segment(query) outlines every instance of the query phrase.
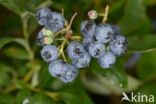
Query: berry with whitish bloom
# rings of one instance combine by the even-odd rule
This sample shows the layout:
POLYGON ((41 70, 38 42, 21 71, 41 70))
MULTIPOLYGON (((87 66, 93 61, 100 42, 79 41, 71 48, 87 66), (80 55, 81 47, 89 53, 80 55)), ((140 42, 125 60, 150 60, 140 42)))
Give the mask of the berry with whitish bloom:
POLYGON ((110 68, 116 61, 116 56, 111 52, 106 52, 104 55, 99 58, 99 63, 102 68, 110 68))
POLYGON ((51 75, 56 78, 59 78, 63 76, 66 70, 68 70, 68 65, 66 64, 67 63, 62 60, 58 59, 51 61, 49 65, 48 70, 51 75))
POLYGON ((91 43, 89 47, 89 53, 92 57, 97 58, 101 57, 105 52, 105 45, 103 43, 95 42, 93 43, 91 43))
POLYGON ((78 74, 78 69, 74 66, 70 64, 68 64, 62 60, 56 59, 58 60, 51 61, 51 64, 50 62, 48 70, 51 75, 56 78, 58 78, 62 81, 66 83, 72 82, 75 78, 76 80, 76 78, 78 74))
POLYGON ((73 66, 74 65, 78 68, 84 68, 89 67, 89 64, 91 59, 90 55, 86 52, 85 52, 84 56, 78 59, 74 59, 72 62, 73 66))
POLYGON ((40 25, 44 26, 47 20, 47 15, 51 13, 51 10, 48 8, 42 8, 38 9, 38 10, 36 14, 37 20, 40 25))
POLYGON ((41 31, 40 31, 37 36, 36 39, 36 44, 41 46, 46 45, 44 43, 44 39, 45 37, 42 33, 41 31))
POLYGON ((86 51, 88 51, 89 45, 93 42, 94 42, 93 38, 91 37, 84 37, 82 43, 83 46, 86 51))
POLYGON ((52 45, 46 45, 42 48, 41 53, 41 57, 47 62, 49 62, 58 58, 59 56, 58 50, 56 46, 52 45))
POLYGON ((95 37, 97 41, 103 43, 107 43, 111 41, 113 37, 114 33, 112 27, 108 24, 100 24, 96 27, 95 32, 95 37))
POLYGON ((65 19, 62 15, 61 13, 55 12, 51 12, 51 13, 47 15, 47 20, 45 26, 45 27, 54 32, 57 32, 64 28, 65 23, 65 19))
POLYGON ((113 30, 115 35, 117 35, 121 34, 119 26, 115 25, 111 25, 111 26, 113 30))
POLYGON ((62 76, 60 78, 64 83, 68 83, 73 81, 74 80, 75 80, 78 75, 78 69, 74 66, 72 64, 68 64, 68 70, 66 70, 62 76))
POLYGON ((97 11, 93 10, 90 10, 88 13, 89 18, 94 20, 95 19, 99 16, 98 15, 97 11))
POLYGON ((110 42, 109 47, 110 49, 115 55, 120 56, 125 53, 127 49, 128 43, 127 39, 123 36, 121 35, 116 35, 113 40, 114 41, 110 42))
POLYGON ((68 55, 70 59, 78 59, 84 56, 85 50, 82 45, 78 42, 77 41, 73 41, 71 42, 70 42, 67 48, 68 55))
POLYGON ((84 37, 93 37, 95 31, 96 25, 96 23, 92 21, 84 21, 81 23, 80 30, 81 32, 84 37))

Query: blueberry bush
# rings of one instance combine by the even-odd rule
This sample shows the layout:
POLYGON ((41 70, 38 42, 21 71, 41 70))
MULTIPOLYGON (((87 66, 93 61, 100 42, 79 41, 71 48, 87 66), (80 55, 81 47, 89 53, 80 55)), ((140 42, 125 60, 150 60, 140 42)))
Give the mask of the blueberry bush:
POLYGON ((123 92, 129 93, 130 92, 156 95, 156 86, 155 82, 156 78, 156 65, 155 61, 156 57, 156 27, 155 20, 156 16, 154 13, 156 9, 156 0, 78 0, 76 1, 70 0, 5 0, 0 0, 0 11, 2 16, 0 18, 0 32, 1 30, 0 39, 0 104, 81 104, 101 104, 105 103, 110 104, 120 104, 123 92))

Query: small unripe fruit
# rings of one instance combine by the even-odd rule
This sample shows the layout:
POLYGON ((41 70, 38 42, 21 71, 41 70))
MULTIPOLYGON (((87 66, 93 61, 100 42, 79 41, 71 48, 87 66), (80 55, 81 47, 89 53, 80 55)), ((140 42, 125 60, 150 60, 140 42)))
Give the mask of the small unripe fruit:
POLYGON ((89 18, 94 20, 95 19, 99 16, 98 15, 97 11, 93 10, 90 10, 88 13, 89 18))

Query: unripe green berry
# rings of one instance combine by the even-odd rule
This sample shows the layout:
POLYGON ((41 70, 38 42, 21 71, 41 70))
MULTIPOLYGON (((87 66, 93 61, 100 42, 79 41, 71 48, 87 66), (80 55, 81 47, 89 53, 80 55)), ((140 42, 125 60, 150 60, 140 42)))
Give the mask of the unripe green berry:
POLYGON ((90 10, 88 13, 89 18, 92 19, 96 19, 98 17, 98 13, 94 10, 90 10))

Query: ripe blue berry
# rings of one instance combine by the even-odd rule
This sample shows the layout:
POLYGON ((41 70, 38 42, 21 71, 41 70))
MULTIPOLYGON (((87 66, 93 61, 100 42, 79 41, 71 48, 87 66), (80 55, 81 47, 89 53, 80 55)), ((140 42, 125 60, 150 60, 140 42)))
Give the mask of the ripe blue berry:
POLYGON ((45 25, 47 19, 47 15, 51 13, 51 10, 48 8, 41 8, 37 11, 36 15, 38 23, 43 26, 45 25))
POLYGON ((48 68, 49 72, 53 77, 58 78, 62 77, 64 74, 64 73, 68 68, 67 64, 62 60, 58 59, 51 61, 48 68))
POLYGON ((96 23, 92 21, 83 21, 81 24, 80 28, 81 32, 82 33, 84 37, 89 37, 87 36, 93 37, 95 31, 96 25, 96 23))
POLYGON ((116 35, 113 41, 111 42, 110 42, 109 46, 111 51, 116 55, 119 56, 125 53, 126 52, 128 43, 126 38, 125 37, 120 35, 116 35))
POLYGON ((51 61, 50 65, 49 63, 49 69, 48 67, 49 72, 53 77, 58 78, 64 82, 66 83, 71 82, 76 78, 78 74, 78 70, 75 66, 68 64, 65 62, 61 60, 57 59, 58 60, 51 61))
POLYGON ((102 68, 110 68, 116 61, 116 56, 111 52, 106 52, 103 56, 99 58, 99 63, 102 68))
POLYGON ((51 13, 47 15, 47 20, 45 26, 46 27, 50 30, 54 32, 58 32, 59 31, 63 28, 65 24, 65 20, 61 13, 55 12, 51 12, 51 13))
POLYGON ((94 42, 93 38, 91 37, 84 37, 82 43, 83 46, 86 51, 88 51, 88 49, 91 43, 94 42))
POLYGON ((68 83, 73 81, 74 80, 75 80, 78 75, 78 69, 74 66, 71 64, 67 64, 68 66, 68 70, 67 70, 63 73, 65 74, 60 77, 60 78, 64 83, 68 83))
POLYGON ((68 55, 70 59, 78 59, 82 57, 83 57, 83 56, 85 52, 85 51, 83 47, 80 43, 76 41, 72 41, 72 43, 71 41, 67 48, 68 55))
POLYGON ((103 43, 107 43, 111 41, 113 37, 113 33, 114 35, 113 30, 109 24, 100 24, 96 27, 95 32, 95 37, 97 41, 103 43))
POLYGON ((44 42, 44 40, 45 36, 44 36, 42 31, 40 31, 37 36, 36 39, 36 44, 41 46, 45 45, 44 42))
POLYGON ((57 47, 52 45, 46 45, 42 48, 41 53, 41 57, 47 62, 49 62, 58 58, 59 56, 57 47))
POLYGON ((105 52, 105 48, 104 44, 97 42, 93 42, 95 43, 91 43, 89 47, 89 53, 92 57, 97 58, 101 57, 105 52))
POLYGON ((115 35, 117 35, 121 34, 119 26, 115 25, 111 25, 111 26, 113 30, 115 35))
POLYGON ((86 52, 84 53, 86 54, 82 55, 84 56, 78 59, 74 59, 72 62, 73 66, 74 65, 78 68, 84 68, 88 67, 91 59, 90 55, 86 52))

